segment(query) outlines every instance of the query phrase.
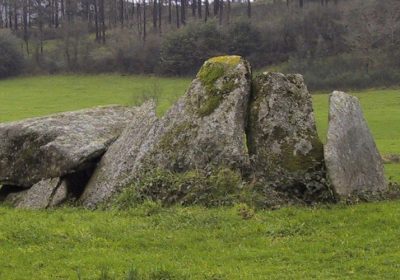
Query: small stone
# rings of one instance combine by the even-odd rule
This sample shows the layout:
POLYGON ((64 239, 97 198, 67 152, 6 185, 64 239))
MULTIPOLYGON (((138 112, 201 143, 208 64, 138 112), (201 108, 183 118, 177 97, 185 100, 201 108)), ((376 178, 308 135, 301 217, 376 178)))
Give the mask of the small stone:
POLYGON ((35 209, 43 209, 47 208, 50 204, 52 200, 53 195, 57 190, 61 183, 61 178, 55 178, 53 179, 49 179, 43 180, 37 183, 27 190, 15 193, 5 200, 11 202, 14 206, 18 208, 35 209))

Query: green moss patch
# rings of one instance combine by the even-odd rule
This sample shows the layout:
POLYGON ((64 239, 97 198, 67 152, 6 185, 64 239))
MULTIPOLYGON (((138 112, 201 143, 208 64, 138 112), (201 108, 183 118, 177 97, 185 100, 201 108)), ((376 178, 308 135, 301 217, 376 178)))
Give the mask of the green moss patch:
POLYGON ((240 62, 241 58, 240 56, 221 56, 210 59, 203 65, 198 74, 198 78, 199 78, 206 91, 205 95, 200 103, 197 113, 202 117, 207 116, 214 112, 219 106, 223 100, 225 95, 232 91, 235 87, 235 80, 237 77, 233 74, 229 73, 230 70, 240 62), (224 77, 224 79, 221 84, 217 86, 215 82, 224 77))
POLYGON ((216 63, 221 63, 226 64, 232 66, 234 66, 240 63, 241 57, 239 56, 232 55, 230 56, 220 56, 214 57, 208 60, 209 62, 216 63))
POLYGON ((220 78, 223 76, 226 70, 224 64, 218 63, 210 63, 206 62, 200 70, 198 76, 205 87, 213 87, 214 83, 220 78))

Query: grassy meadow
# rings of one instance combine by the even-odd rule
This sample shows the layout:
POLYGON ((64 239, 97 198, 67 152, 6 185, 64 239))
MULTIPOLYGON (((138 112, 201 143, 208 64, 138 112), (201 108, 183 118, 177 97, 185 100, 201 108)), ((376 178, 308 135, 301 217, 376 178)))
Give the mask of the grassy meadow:
POLYGON ((162 209, 156 205, 144 205, 131 211, 115 212, 88 211, 80 209, 65 209, 41 211, 29 211, 0 208, 0 279, 201 279, 397 279, 400 268, 400 245, 398 238, 400 223, 400 206, 398 202, 388 202, 346 206, 337 205, 330 208, 285 208, 275 211, 260 211, 251 219, 243 220, 235 208, 204 209, 195 207, 162 209), (134 277, 136 271, 140 276, 134 277))
MULTIPOLYGON (((67 208, 42 211, 17 210, 0 206, 0 279, 222 279, 397 279, 400 269, 400 245, 398 241, 400 225, 400 202, 392 201, 348 206, 344 205, 329 205, 312 208, 288 207, 274 211, 259 211, 250 219, 244 219, 243 210, 238 206, 230 208, 206 209, 198 207, 183 208, 179 207, 162 208, 156 203, 148 203, 128 211, 91 211, 67 208)), ((158 101, 158 112, 161 116, 176 99, 183 94, 190 83, 189 79, 172 79, 149 77, 110 75, 93 76, 50 76, 9 79, 0 81, 0 123, 29 117, 108 104, 135 105, 144 100, 146 95, 156 96, 158 101)), ((400 154, 400 90, 372 90, 353 94, 360 98, 366 118, 382 155, 400 154)), ((326 132, 327 124, 328 94, 317 94, 313 96, 318 130, 323 140, 326 132)), ((400 164, 386 164, 387 177, 400 181, 400 164)))

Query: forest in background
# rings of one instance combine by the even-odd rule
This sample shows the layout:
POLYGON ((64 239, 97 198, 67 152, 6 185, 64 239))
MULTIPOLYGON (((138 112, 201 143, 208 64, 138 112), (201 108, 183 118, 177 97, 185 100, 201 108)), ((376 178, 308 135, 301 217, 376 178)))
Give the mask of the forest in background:
POLYGON ((400 85, 400 0, 276 0, 272 1, 204 0, 143 0, 138 1, 116 0, 0 0, 0 78, 19 74, 90 73, 117 72, 131 74, 153 74, 171 76, 185 76, 194 74, 206 58, 224 54, 237 54, 246 57, 256 69, 264 69, 302 73, 311 89, 360 88, 400 85))

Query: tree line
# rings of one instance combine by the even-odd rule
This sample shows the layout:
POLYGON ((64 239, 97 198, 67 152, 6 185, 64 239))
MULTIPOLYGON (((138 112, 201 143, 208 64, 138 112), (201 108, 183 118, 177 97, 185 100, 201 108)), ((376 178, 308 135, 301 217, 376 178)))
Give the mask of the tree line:
POLYGON ((228 54, 238 54, 244 56, 257 68, 264 68, 284 72, 298 72, 304 74, 311 88, 342 87, 363 87, 399 84, 400 77, 400 0, 263 0, 256 1, 238 0, 136 0, 0 0, 0 68, 13 62, 3 62, 10 57, 9 53, 20 52, 17 62, 25 61, 22 66, 14 67, 13 74, 18 69, 26 73, 82 72, 87 73, 112 72, 172 75, 192 75, 209 56, 228 54))
MULTIPOLYGON (((90 29, 95 35, 95 40, 102 43, 106 41, 106 31, 117 27, 126 28, 136 28, 144 41, 150 29, 161 34, 164 26, 168 28, 174 24, 177 29, 186 25, 189 20, 196 19, 206 22, 211 18, 217 19, 219 24, 229 23, 232 18, 232 6, 240 7, 243 15, 252 18, 252 0, 133 0, 7 0, 0 0, 0 27, 17 31, 22 30, 24 34, 24 40, 28 40, 33 33, 39 33, 39 37, 43 38, 42 34, 44 28, 51 28, 58 29, 63 25, 67 25, 77 20, 87 23, 90 29)), ((287 7, 293 6, 304 8, 307 0, 290 0, 276 1, 272 3, 285 2, 287 7)), ((331 2, 337 5, 340 0, 308 0, 309 3, 318 2, 323 6, 331 2)))

